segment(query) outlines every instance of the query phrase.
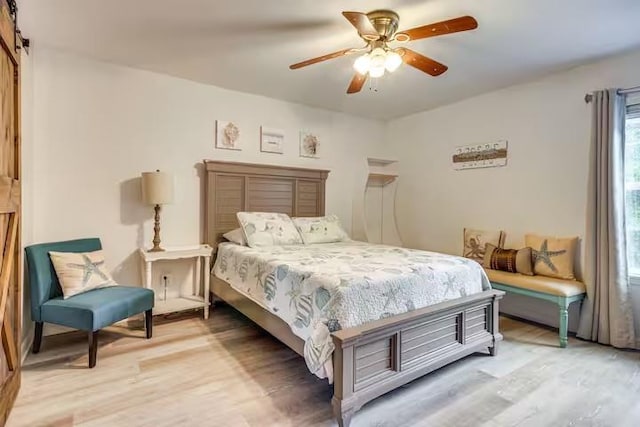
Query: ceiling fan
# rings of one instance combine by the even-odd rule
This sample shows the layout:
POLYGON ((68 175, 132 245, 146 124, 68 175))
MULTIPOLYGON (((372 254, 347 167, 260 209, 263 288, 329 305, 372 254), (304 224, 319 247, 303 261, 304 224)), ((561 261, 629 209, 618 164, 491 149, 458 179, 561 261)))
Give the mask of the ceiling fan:
POLYGON ((349 48, 307 60, 291 65, 290 69, 297 69, 328 60, 351 54, 362 52, 367 52, 355 60, 354 65, 356 72, 347 90, 349 94, 356 93, 361 90, 368 77, 375 78, 382 77, 386 71, 393 72, 404 62, 406 64, 433 76, 439 76, 447 70, 447 66, 405 47, 392 48, 389 43, 396 42, 401 43, 458 32, 475 29, 478 25, 476 20, 470 16, 465 16, 435 23, 398 32, 399 15, 391 10, 376 10, 368 13, 354 12, 342 12, 343 16, 357 29, 359 36, 368 44, 361 48, 349 48))

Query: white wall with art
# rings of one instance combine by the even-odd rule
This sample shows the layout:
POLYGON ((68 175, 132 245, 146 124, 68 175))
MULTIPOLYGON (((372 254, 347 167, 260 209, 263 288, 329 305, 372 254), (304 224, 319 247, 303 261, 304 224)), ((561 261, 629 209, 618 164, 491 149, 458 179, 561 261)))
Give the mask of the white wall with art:
MULTIPOLYGON (((455 254, 462 254, 462 233, 464 227, 492 230, 506 230, 506 248, 521 248, 525 233, 561 236, 584 236, 585 225, 588 162, 591 121, 591 106, 584 103, 584 93, 607 87, 628 87, 637 85, 640 66, 640 50, 546 77, 537 81, 511 87, 389 122, 387 129, 387 154, 398 159, 398 169, 402 178, 398 183, 397 210, 400 233, 406 246, 455 254), (452 166, 451 157, 457 147, 508 139, 508 164, 504 167, 457 170, 452 166)), ((541 322, 556 323, 557 308, 521 298, 517 313, 541 322)), ((575 306, 572 319, 575 326, 575 306)))
MULTIPOLYGON (((137 247, 151 244, 153 211, 141 202, 139 173, 158 169, 172 173, 175 178, 175 202, 162 208, 162 243, 169 246, 198 244, 201 240, 202 160, 207 159, 329 169, 326 210, 339 216, 346 229, 351 230, 353 198, 360 198, 367 165, 356 166, 368 156, 379 156, 383 147, 384 123, 348 115, 224 89, 191 81, 101 62, 56 50, 37 46, 31 52, 33 67, 33 136, 24 151, 30 174, 24 185, 24 198, 29 201, 31 215, 25 222, 25 244, 94 236, 102 237, 107 259, 117 281, 137 285, 141 280, 137 247), (300 131, 306 131, 318 137, 318 158, 300 156, 300 131), (218 132, 227 128, 227 147, 216 148, 218 132), (234 130, 226 127, 231 122, 238 129, 234 130), (270 138, 282 135, 280 143, 270 138)), ((190 281, 190 268, 173 272, 175 280, 190 281)))

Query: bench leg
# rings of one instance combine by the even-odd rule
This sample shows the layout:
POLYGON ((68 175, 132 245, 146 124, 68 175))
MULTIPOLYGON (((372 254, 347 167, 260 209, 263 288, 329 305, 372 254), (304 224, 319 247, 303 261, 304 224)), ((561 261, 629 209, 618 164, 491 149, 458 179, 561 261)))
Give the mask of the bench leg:
POLYGON ((568 311, 569 303, 566 298, 560 298, 558 303, 559 307, 559 337, 560 347, 563 348, 567 347, 568 341, 567 335, 568 333, 568 311))

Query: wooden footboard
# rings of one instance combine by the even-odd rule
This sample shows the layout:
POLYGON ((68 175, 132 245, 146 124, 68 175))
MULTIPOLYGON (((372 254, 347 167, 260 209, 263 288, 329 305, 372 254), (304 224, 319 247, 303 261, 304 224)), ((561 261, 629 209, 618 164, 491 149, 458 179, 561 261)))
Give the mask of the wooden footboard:
POLYGON ((499 332, 498 301, 505 293, 501 291, 489 290, 475 295, 446 302, 364 325, 335 332, 332 336, 335 344, 334 359, 334 396, 331 403, 340 426, 348 426, 353 415, 361 406, 377 397, 430 372, 479 350, 488 348, 491 355, 496 355, 499 341, 503 338, 499 332))
MULTIPOLYGON (((359 326, 340 330, 332 334, 335 347, 333 358, 334 374, 334 396, 331 403, 340 426, 348 426, 355 411, 370 401, 432 371, 477 351, 489 348, 490 355, 497 355, 498 343, 503 339, 499 331, 498 312, 498 301, 505 293, 497 290, 489 290, 478 294, 453 300, 359 326)), ((212 275, 212 299, 216 296, 227 302, 302 356, 304 342, 294 334, 285 322, 235 290, 226 282, 212 275)))

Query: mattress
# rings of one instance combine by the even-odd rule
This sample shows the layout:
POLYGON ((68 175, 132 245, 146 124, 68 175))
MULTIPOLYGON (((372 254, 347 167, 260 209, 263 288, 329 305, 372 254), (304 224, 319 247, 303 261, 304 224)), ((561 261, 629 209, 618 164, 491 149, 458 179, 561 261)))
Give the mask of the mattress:
POLYGON ((310 371, 321 378, 333 379, 332 358, 334 347, 330 334, 337 330, 358 326, 366 323, 490 289, 490 284, 484 271, 477 262, 461 257, 410 249, 351 241, 336 243, 252 248, 231 243, 220 243, 213 274, 228 283, 236 290, 286 322, 294 334, 303 340, 305 360, 310 371))

